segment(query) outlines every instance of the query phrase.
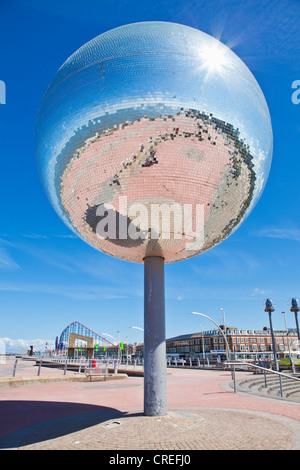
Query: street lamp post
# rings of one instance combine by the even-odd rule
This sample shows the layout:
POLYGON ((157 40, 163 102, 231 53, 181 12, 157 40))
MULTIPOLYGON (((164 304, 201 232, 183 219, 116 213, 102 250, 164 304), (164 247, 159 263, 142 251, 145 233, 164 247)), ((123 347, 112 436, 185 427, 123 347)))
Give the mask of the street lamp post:
POLYGON ((222 311, 223 317, 223 327, 225 338, 226 336, 227 329, 226 325, 225 316, 224 308, 219 309, 222 311))
POLYGON ((298 341, 300 341, 300 333, 298 319, 298 313, 300 310, 299 300, 295 298, 292 298, 290 311, 293 312, 294 312, 295 316, 296 326, 298 338, 298 341))
POLYGON ((202 335, 202 346, 203 362, 203 367, 205 367, 205 353, 204 338, 203 326, 201 323, 202 335))
POLYGON ((224 308, 221 308, 221 309, 223 316, 223 328, 226 334, 226 328, 225 315, 224 308))
POLYGON ((291 350, 290 347, 290 343, 289 338, 287 325, 285 312, 283 311, 282 313, 284 317, 285 325, 287 336, 288 348, 290 361, 291 363, 292 372, 295 373, 295 369, 294 364, 292 360, 291 350))
POLYGON ((275 370, 278 371, 278 367, 276 353, 276 347, 274 333, 272 323, 272 312, 276 311, 275 310, 271 299, 266 299, 265 303, 265 307, 264 311, 268 312, 270 325, 270 329, 272 341, 273 352, 274 358, 274 362, 275 370))
POLYGON ((129 347, 128 342, 128 337, 127 336, 125 337, 126 341, 127 348, 126 359, 126 363, 128 366, 128 345, 129 347))
MULTIPOLYGON (((137 329, 143 332, 144 332, 144 329, 140 327, 135 326, 131 326, 130 328, 137 329)), ((144 357, 142 357, 143 362, 144 361, 144 357)))
MULTIPOLYGON (((104 336, 108 336, 114 340, 117 344, 118 348, 118 359, 119 361, 120 353, 120 340, 118 343, 118 340, 109 334, 105 333, 100 333, 104 336)), ((120 333, 119 331, 118 333, 120 333)))
POLYGON ((227 361, 229 361, 229 346, 225 335, 223 331, 217 323, 212 319, 208 316, 204 314, 197 312, 189 312, 189 313, 202 316, 209 319, 211 321, 215 324, 220 331, 223 337, 225 342, 226 354, 227 361))

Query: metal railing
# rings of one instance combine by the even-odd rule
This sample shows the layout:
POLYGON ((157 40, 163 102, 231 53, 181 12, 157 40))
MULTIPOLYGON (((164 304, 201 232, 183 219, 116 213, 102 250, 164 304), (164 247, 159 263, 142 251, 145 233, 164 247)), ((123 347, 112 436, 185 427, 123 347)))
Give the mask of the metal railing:
MULTIPOLYGON (((83 372, 86 368, 95 367, 102 368, 108 371, 108 367, 114 369, 114 373, 117 373, 120 366, 120 361, 116 359, 97 360, 92 367, 91 362, 94 359, 84 358, 86 357, 78 358, 72 358, 65 356, 57 356, 55 357, 43 356, 34 358, 36 362, 37 368, 37 376, 41 376, 41 368, 42 366, 46 367, 52 364, 57 364, 59 368, 63 370, 63 374, 66 376, 67 370, 73 369, 79 372, 83 372)), ((18 361, 18 357, 14 362, 12 373, 12 377, 16 377, 18 361)), ((24 358, 24 356, 21 357, 24 358)))
POLYGON ((267 373, 277 375, 279 379, 280 391, 281 398, 283 395, 282 378, 286 378, 293 381, 298 381, 300 384, 300 378, 290 375, 268 368, 256 365, 256 364, 239 361, 233 362, 224 362, 225 365, 231 366, 232 377, 234 389, 234 393, 238 392, 237 391, 236 376, 236 366, 246 366, 246 367, 262 371, 264 374, 265 386, 267 389, 267 373))
POLYGON ((72 366, 80 372, 86 369, 91 367, 104 369, 108 372, 108 368, 113 368, 116 374, 120 365, 120 361, 117 359, 97 360, 83 357, 79 358, 70 358, 66 356, 62 356, 60 357, 54 357, 48 358, 48 362, 52 363, 56 363, 64 365, 64 375, 66 375, 67 369, 73 368, 72 366), (95 361, 92 366, 91 361, 95 361))
MULTIPOLYGON (((59 369, 63 370, 64 376, 68 372, 66 371, 72 369, 82 373, 87 368, 94 367, 106 369, 113 369, 115 375, 120 368, 131 370, 140 370, 143 366, 143 358, 131 358, 124 356, 118 359, 113 357, 101 358, 88 358, 84 356, 74 357, 69 357, 65 355, 58 355, 54 356, 50 355, 32 356, 22 354, 20 359, 30 359, 35 361, 37 366, 38 366, 37 375, 41 375, 41 367, 51 367, 51 363, 55 368, 55 363, 59 369), (91 365, 91 361, 96 361, 92 367, 91 365)), ((18 359, 16 359, 11 376, 16 377, 18 359)))
POLYGON ((54 357, 47 358, 49 362, 59 363, 63 363, 67 362, 69 366, 73 364, 83 368, 90 365, 91 361, 96 361, 96 367, 102 367, 103 365, 114 367, 114 369, 117 364, 117 367, 125 366, 125 369, 132 366, 135 370, 137 366, 143 366, 143 362, 136 359, 130 361, 126 361, 126 359, 105 358, 100 359, 96 358, 88 358, 84 357, 80 358, 71 358, 64 356, 54 357))

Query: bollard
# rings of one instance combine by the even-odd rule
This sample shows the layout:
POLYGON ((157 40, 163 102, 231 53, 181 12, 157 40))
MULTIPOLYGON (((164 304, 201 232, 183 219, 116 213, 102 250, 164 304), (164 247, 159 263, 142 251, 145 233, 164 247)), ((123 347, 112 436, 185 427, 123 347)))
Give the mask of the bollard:
POLYGON ((15 377, 17 364, 18 360, 19 359, 16 359, 14 365, 12 376, 13 377, 15 377))
POLYGON ((264 374, 265 388, 267 388, 267 379, 266 372, 264 369, 264 374))
POLYGON ((232 365, 232 375, 234 386, 234 393, 236 393, 236 382, 235 371, 235 367, 236 366, 232 365))
POLYGON ((283 377, 279 376, 280 391, 281 398, 282 396, 283 398, 283 391, 282 382, 282 378, 283 377))
POLYGON ((37 375, 40 376, 41 367, 42 361, 42 356, 39 363, 39 366, 37 375))
POLYGON ((64 369, 64 375, 66 375, 67 367, 68 358, 66 356, 66 359, 64 369))

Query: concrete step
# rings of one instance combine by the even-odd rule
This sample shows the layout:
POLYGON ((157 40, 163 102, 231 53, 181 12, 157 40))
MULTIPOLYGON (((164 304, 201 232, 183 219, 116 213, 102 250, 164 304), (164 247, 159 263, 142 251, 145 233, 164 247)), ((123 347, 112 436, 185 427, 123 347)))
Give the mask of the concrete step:
POLYGON ((267 388, 265 385, 265 379, 262 375, 258 377, 257 375, 243 379, 237 382, 237 391, 242 392, 249 393, 261 396, 272 398, 277 398, 300 403, 300 381, 293 381, 292 378, 285 377, 281 377, 282 389, 282 396, 281 398, 280 383, 279 376, 267 374, 267 388))

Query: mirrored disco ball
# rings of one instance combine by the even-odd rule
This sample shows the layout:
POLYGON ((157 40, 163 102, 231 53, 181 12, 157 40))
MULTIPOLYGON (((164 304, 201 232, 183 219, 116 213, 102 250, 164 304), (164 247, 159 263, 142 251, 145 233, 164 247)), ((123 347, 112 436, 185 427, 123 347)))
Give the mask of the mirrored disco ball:
POLYGON ((50 84, 42 102, 37 122, 35 139, 37 164, 43 185, 51 203, 61 218, 77 235, 96 248, 106 253, 128 261, 141 262, 147 256, 161 256, 168 262, 174 262, 194 256, 206 251, 228 237, 245 219, 258 201, 267 180, 272 156, 272 130, 269 112, 262 91, 248 68, 231 50, 214 38, 195 29, 177 24, 158 22, 145 22, 120 27, 100 35, 77 50, 61 67, 50 84))

